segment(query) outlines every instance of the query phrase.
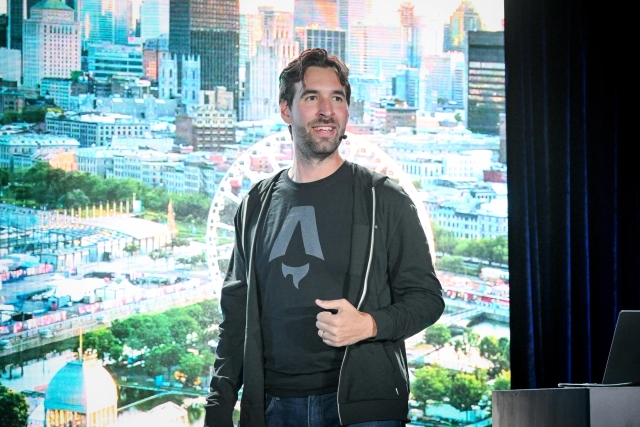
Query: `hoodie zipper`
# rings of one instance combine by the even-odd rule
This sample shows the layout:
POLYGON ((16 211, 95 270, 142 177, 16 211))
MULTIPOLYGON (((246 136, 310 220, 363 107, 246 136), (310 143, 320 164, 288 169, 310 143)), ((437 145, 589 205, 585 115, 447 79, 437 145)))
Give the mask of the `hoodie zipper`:
MULTIPOLYGON (((359 310, 365 298, 368 288, 368 281, 373 255, 375 230, 376 226, 375 218, 376 206, 376 198, 375 187, 372 187, 372 198, 373 202, 372 215, 371 239, 368 262, 364 280, 364 288, 359 302, 356 308, 359 310)), ((342 424, 342 419, 340 409, 339 397, 340 393, 340 387, 342 376, 343 366, 350 346, 347 346, 344 354, 340 369, 338 389, 336 399, 337 401, 338 413, 340 424, 342 424)))

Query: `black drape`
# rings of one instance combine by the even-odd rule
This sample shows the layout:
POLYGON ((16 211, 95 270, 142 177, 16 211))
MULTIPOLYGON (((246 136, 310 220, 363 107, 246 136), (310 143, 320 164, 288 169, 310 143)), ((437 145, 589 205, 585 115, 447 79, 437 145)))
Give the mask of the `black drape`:
POLYGON ((628 48, 635 50, 636 41, 625 39, 622 30, 624 13, 615 3, 589 2, 582 0, 505 0, 505 45, 507 112, 507 153, 509 200, 509 255, 510 259, 512 388, 556 387, 558 382, 601 382, 618 313, 621 309, 640 309, 640 214, 639 198, 640 169, 634 132, 622 132, 622 99, 628 110, 635 111, 634 79, 623 78, 623 70, 630 68, 628 48))

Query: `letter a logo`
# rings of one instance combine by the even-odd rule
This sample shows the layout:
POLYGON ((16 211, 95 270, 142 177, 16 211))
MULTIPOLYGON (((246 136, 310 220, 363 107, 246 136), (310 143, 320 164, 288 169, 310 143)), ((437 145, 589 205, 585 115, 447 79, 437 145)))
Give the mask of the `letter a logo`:
MULTIPOLYGON (((300 223, 305 253, 324 260, 319 239, 314 206, 302 206, 300 207, 293 207, 289 212, 275 241, 269 258, 269 262, 276 258, 285 255, 288 246, 298 223, 300 223)), ((300 281, 308 274, 309 268, 309 263, 298 267, 292 267, 282 263, 282 271, 285 278, 291 274, 294 285, 298 290, 300 281)))

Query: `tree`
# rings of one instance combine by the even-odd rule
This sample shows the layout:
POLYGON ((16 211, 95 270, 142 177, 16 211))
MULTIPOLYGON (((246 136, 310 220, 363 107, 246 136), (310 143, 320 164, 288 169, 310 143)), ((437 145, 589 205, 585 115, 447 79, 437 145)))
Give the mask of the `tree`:
POLYGON ((67 208, 73 208, 84 207, 90 204, 90 200, 82 190, 78 189, 73 190, 68 192, 61 196, 58 200, 58 204, 63 206, 67 208))
POLYGON ((449 328, 445 325, 437 323, 425 329, 424 338, 425 343, 432 345, 438 349, 445 345, 451 338, 451 332, 449 328))
POLYGON ((139 250, 139 246, 134 242, 127 244, 123 249, 123 251, 128 253, 130 257, 131 255, 139 250))
POLYGON ((0 426, 5 427, 23 427, 27 424, 27 420, 29 415, 29 406, 25 396, 21 393, 17 393, 0 384, 0 426))
POLYGON ((452 378, 449 394, 449 404, 460 411, 467 412, 472 409, 472 405, 477 405, 483 396, 485 389, 484 385, 474 374, 458 373, 452 378))
POLYGON ((174 310, 171 310, 166 313, 167 325, 173 341, 177 344, 187 344, 187 335, 191 334, 199 330, 199 326, 197 321, 184 312, 176 313, 170 313, 174 310))
POLYGON ((87 333, 84 338, 84 347, 96 350, 100 360, 108 357, 116 361, 120 360, 122 355, 123 347, 121 343, 114 335, 110 329, 103 329, 87 333))
POLYGON ((478 347, 482 356, 492 362, 494 366, 490 370, 490 375, 493 376, 497 375, 506 370, 510 370, 510 343, 508 338, 500 338, 499 340, 492 336, 482 338, 478 347))
POLYGON ((184 350, 180 346, 176 344, 167 344, 159 347, 159 356, 160 364, 167 369, 170 378, 170 372, 172 367, 179 365, 181 356, 184 354, 184 350))
POLYGON ((429 400, 440 402, 448 395, 451 383, 451 378, 448 370, 437 365, 429 365, 415 371, 415 378, 411 385, 411 392, 417 401, 425 403, 429 400))
POLYGON ((511 390, 511 370, 503 371, 496 377, 493 386, 493 390, 511 390))
POLYGON ((202 373, 205 366, 204 360, 200 357, 190 352, 182 356, 179 361, 180 369, 185 378, 185 384, 192 385, 198 384, 196 383, 202 373))

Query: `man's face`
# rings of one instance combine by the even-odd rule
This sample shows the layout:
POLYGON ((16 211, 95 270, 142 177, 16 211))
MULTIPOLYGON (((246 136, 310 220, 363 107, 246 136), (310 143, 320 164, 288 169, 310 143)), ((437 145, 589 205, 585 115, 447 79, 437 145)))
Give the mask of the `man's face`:
POLYGON ((345 91, 339 80, 335 70, 331 68, 309 67, 306 71, 302 82, 295 83, 295 92, 290 108, 285 101, 280 102, 281 115, 284 121, 292 126, 292 134, 294 145, 303 159, 312 160, 322 160, 332 155, 339 146, 347 124, 349 114, 345 91))

